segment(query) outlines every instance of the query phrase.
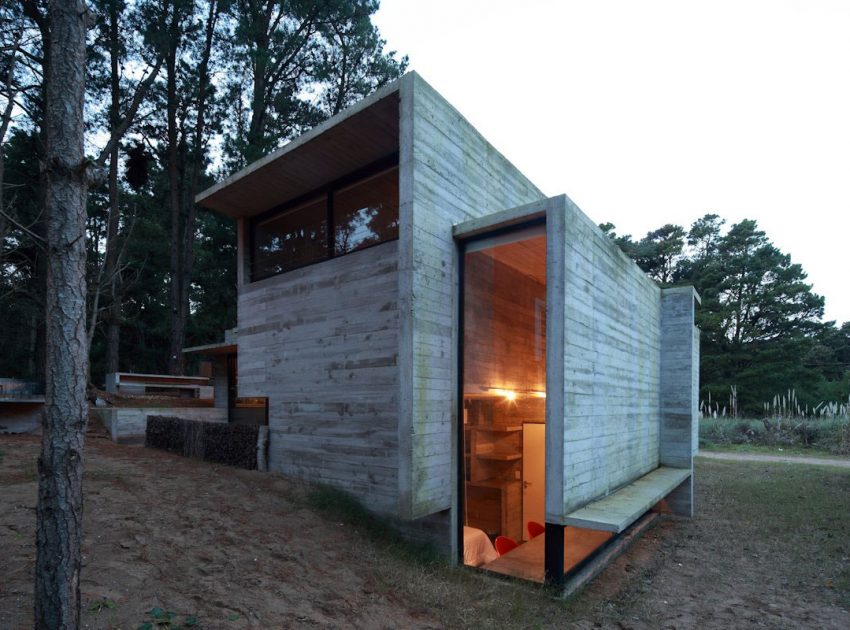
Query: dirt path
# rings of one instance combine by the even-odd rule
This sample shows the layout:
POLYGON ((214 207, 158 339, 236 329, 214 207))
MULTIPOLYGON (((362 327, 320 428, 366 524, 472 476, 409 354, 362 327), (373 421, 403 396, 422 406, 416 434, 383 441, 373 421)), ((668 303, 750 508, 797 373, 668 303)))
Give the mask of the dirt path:
POLYGON ((836 459, 821 457, 799 456, 785 456, 751 453, 725 452, 700 452, 698 456, 703 458, 727 461, 785 463, 813 465, 833 466, 845 468, 850 468, 850 459, 836 459))

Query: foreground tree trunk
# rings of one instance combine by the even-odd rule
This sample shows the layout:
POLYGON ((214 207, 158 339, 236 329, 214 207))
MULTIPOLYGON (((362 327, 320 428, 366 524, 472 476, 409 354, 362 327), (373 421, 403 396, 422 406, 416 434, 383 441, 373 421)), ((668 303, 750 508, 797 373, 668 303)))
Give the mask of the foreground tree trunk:
POLYGON ((78 628, 80 615, 80 551, 82 519, 82 473, 87 404, 85 394, 88 363, 85 322, 85 276, 86 164, 84 160, 84 126, 83 111, 87 7, 83 0, 51 0, 49 5, 50 49, 58 54, 51 55, 45 79, 46 172, 47 176, 46 203, 48 246, 48 269, 46 315, 47 368, 46 373, 46 398, 41 455, 39 461, 39 485, 36 536, 37 547, 36 560, 34 627, 39 628, 78 628))

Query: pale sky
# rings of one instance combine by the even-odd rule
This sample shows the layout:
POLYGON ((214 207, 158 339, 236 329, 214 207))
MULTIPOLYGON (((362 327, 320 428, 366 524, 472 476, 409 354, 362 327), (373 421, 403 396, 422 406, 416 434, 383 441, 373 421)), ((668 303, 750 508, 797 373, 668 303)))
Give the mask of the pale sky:
POLYGON ((547 195, 566 193, 597 223, 611 221, 619 232, 639 237, 666 223, 689 224, 707 212, 718 213, 730 223, 755 218, 775 244, 806 269, 816 292, 826 297, 826 320, 850 321, 850 0, 587 0, 583 1, 507 0, 383 0, 375 20, 391 48, 410 55, 411 65, 547 195))

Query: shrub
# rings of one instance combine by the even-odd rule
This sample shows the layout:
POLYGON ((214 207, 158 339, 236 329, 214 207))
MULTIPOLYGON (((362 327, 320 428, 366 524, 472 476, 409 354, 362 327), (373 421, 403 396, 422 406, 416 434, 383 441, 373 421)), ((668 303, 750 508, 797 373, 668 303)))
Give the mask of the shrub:
POLYGON ((737 419, 720 417, 720 418, 701 418, 699 433, 701 443, 725 444, 729 445, 748 444, 779 446, 800 446, 820 448, 838 454, 850 454, 850 420, 839 417, 831 418, 827 417, 791 418, 737 419))
POLYGON ((165 416, 148 416, 145 445, 189 457, 197 457, 208 461, 236 466, 248 469, 257 469, 257 441, 260 427, 255 425, 240 425, 197 421, 165 416))

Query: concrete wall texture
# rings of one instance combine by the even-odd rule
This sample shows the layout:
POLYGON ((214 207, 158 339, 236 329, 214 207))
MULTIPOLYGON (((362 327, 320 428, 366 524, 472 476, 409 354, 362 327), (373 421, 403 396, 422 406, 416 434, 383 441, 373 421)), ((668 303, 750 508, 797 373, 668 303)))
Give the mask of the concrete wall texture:
MULTIPOLYGON (((699 330, 694 325, 695 311, 700 300, 692 287, 676 287, 662 290, 661 337, 662 341, 659 458, 661 464, 673 467, 693 469, 693 458, 698 449, 699 330)), ((667 503, 675 513, 686 516, 693 515, 693 476, 671 494, 667 503)))
POLYGON ((44 406, 44 402, 17 402, 13 400, 0 400, 0 433, 28 433, 37 430, 41 425, 44 406))
POLYGON ((398 363, 398 243, 394 241, 239 287, 238 308, 239 337, 238 358, 240 396, 268 397, 269 434, 269 470, 341 488, 363 500, 373 511, 397 515, 398 445, 397 441, 399 376, 398 363))
MULTIPOLYGON (((364 500, 375 511, 408 520, 433 515, 420 523, 422 531, 451 529, 448 515, 457 487, 458 244, 453 237, 453 225, 543 200, 545 196, 418 75, 410 73, 398 82, 399 124, 399 240, 239 287, 239 395, 269 397, 270 470, 337 486, 364 500)), ((558 406, 547 414, 547 467, 547 508, 547 520, 559 522, 571 511, 630 482, 661 464, 690 468, 695 445, 698 338, 693 325, 694 294, 690 289, 661 290, 566 197, 559 197, 547 214, 547 270, 547 406, 558 406)), ((239 233, 242 265, 246 250, 246 226, 242 220, 239 233)), ((684 508, 690 505, 690 489, 681 493, 684 508)))
POLYGON ((540 199, 545 196, 501 154, 481 136, 467 120, 418 75, 412 73, 402 79, 401 100, 400 183, 400 279, 399 298, 401 314, 401 398, 399 432, 400 458, 400 514, 414 518, 449 508, 455 489, 454 450, 457 426, 457 392, 456 388, 458 309, 457 280, 457 248, 451 228, 457 223, 540 199))
POLYGON ((214 422, 228 422, 227 410, 207 407, 196 408, 188 407, 158 408, 123 408, 113 407, 111 408, 90 408, 90 414, 98 418, 110 434, 112 441, 118 443, 140 443, 144 442, 148 416, 155 415, 168 416, 191 420, 214 422))
POLYGON ((563 226, 564 266, 563 359, 564 381, 563 416, 563 515, 618 488, 657 467, 659 462, 659 426, 661 334, 661 291, 596 225, 573 204, 566 199, 563 226))

